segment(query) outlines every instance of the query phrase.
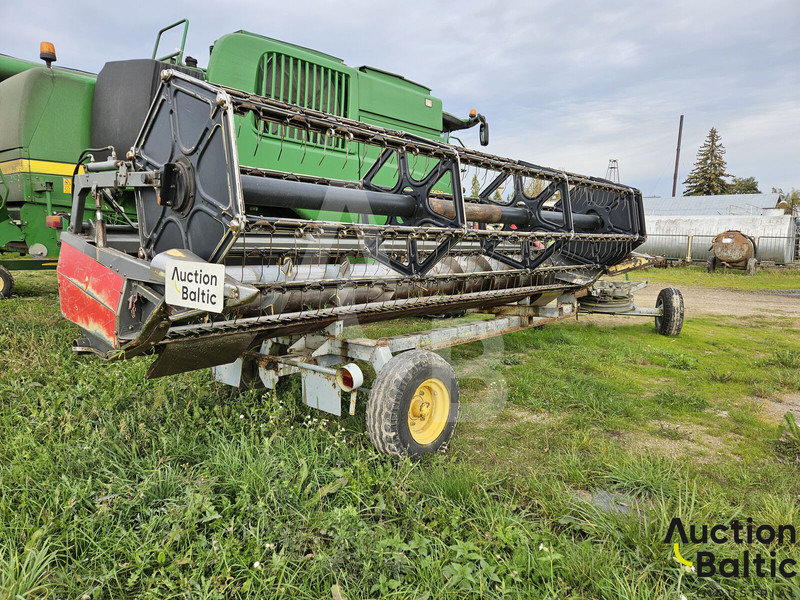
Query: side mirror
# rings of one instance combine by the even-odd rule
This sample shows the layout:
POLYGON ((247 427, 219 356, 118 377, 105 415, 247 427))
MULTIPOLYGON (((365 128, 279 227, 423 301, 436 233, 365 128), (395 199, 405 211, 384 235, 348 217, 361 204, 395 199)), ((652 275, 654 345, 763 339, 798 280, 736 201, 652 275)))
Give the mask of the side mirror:
POLYGON ((489 143, 489 131, 488 124, 484 121, 480 123, 479 132, 479 138, 481 146, 487 146, 489 143))

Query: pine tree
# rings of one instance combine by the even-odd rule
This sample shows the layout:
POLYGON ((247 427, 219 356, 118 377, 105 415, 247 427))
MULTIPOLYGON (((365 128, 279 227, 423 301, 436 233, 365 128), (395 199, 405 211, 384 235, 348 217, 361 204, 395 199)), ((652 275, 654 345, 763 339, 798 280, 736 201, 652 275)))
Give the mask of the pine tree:
POLYGON ((694 168, 683 183, 688 186, 684 192, 683 196, 716 195, 728 193, 729 185, 723 178, 733 177, 725 171, 726 163, 724 159, 725 149, 720 142, 720 138, 716 128, 711 128, 705 141, 698 152, 694 168))
POLYGON ((472 178, 471 187, 471 197, 475 198, 479 198, 480 188, 480 183, 476 173, 472 178))

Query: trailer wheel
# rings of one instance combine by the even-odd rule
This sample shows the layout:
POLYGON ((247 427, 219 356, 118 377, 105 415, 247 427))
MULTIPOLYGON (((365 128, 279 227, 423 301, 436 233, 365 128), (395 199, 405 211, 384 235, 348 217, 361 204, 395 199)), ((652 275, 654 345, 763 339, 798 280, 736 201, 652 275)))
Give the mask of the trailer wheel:
POLYGON ((664 288, 659 293, 655 307, 661 309, 662 315, 655 317, 655 327, 659 334, 667 336, 677 336, 681 331, 684 319, 684 305, 682 295, 678 289, 674 288, 664 288))
POLYGON ((0 266, 0 298, 6 298, 10 297, 13 290, 14 285, 14 281, 13 277, 11 273, 7 268, 0 266))
POLYGON ((457 378, 451 366, 442 357, 432 352, 418 349, 399 354, 392 358, 378 374, 371 389, 366 411, 366 422, 368 434, 375 448, 381 452, 400 458, 407 456, 415 459, 442 448, 452 436, 459 413, 459 394, 457 378))
POLYGON ((710 256, 707 260, 706 265, 706 269, 707 273, 714 273, 716 266, 716 257, 714 256, 710 256))
POLYGON ((749 258, 747 261, 746 266, 747 276, 753 276, 756 274, 757 262, 756 258, 749 258))

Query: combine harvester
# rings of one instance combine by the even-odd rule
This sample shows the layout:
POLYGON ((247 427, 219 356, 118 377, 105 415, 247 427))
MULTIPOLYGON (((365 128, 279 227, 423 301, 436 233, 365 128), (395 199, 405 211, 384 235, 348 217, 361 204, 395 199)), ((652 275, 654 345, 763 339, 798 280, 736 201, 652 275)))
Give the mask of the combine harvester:
MULTIPOLYGON (((81 71, 52 67, 56 52, 52 45, 43 43, 41 55, 47 66, 7 56, 0 55, 0 172, 0 301, 11 295, 14 284, 11 269, 56 268, 60 234, 67 222, 72 202, 72 176, 80 153, 90 145, 92 106, 95 76, 81 71)), ((135 219, 135 211, 131 206, 130 215, 135 219)))
POLYGON ((428 88, 371 68, 351 69, 332 57, 240 31, 217 40, 206 71, 178 56, 106 64, 96 82, 92 123, 92 145, 110 148, 75 175, 69 229, 62 234, 58 274, 62 314, 84 331, 73 350, 113 359, 156 353, 148 375, 153 378, 211 366, 218 381, 237 386, 254 378, 273 388, 280 377, 300 373, 304 403, 339 416, 344 393, 352 414, 364 377, 356 361, 369 363, 376 373, 366 407, 368 434, 378 450, 392 455, 415 457, 442 448, 451 437, 459 411, 458 383, 451 365, 432 351, 577 316, 582 298, 589 309, 655 317, 660 334, 678 334, 684 313, 678 290, 663 291, 654 310, 633 308, 629 290, 597 282, 602 275, 638 267, 648 262, 631 252, 646 239, 641 194, 634 188, 458 147, 447 142, 450 132, 480 123, 482 143, 489 140, 485 120, 476 114, 463 121, 445 113, 428 88), (346 337, 344 327, 403 317, 467 313, 488 315, 413 334, 375 339, 346 337), (135 218, 124 209, 134 203, 135 218))

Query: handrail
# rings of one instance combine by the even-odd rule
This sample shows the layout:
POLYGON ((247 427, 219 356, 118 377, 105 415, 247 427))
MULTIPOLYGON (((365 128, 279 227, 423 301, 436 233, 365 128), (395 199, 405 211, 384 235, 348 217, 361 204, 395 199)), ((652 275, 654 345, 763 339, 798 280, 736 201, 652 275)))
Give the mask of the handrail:
POLYGON ((162 34, 182 24, 184 25, 184 29, 181 44, 179 49, 172 53, 158 58, 159 61, 166 61, 177 57, 177 64, 182 64, 189 23, 188 19, 184 18, 160 30, 158 33, 156 42, 152 56, 153 59, 156 59, 157 54, 162 34))

